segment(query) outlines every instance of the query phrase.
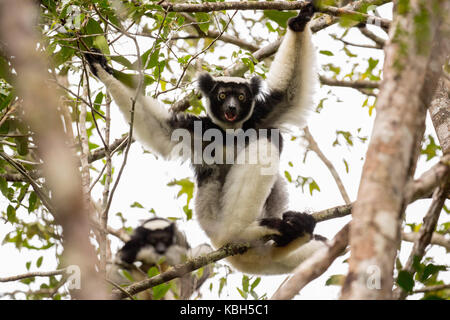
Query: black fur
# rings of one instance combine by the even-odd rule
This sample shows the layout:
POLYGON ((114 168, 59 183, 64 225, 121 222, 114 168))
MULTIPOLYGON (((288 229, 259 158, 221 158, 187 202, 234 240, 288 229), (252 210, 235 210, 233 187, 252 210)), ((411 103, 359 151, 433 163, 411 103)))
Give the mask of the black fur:
POLYGON ((108 66, 106 58, 99 49, 95 48, 90 48, 91 53, 85 53, 84 56, 86 59, 89 65, 92 72, 96 77, 97 75, 97 71, 95 65, 95 64, 99 64, 105 71, 111 74, 113 74, 114 70, 110 67, 108 66))
POLYGON ((301 213, 293 211, 288 211, 283 214, 282 219, 278 218, 265 218, 260 220, 260 225, 279 231, 281 235, 274 236, 274 240, 277 246, 284 246, 288 244, 292 241, 307 234, 312 235, 316 222, 314 218, 310 215, 305 213, 301 213))
POLYGON ((257 76, 255 76, 250 79, 250 88, 253 95, 255 97, 259 94, 262 88, 262 82, 263 84, 261 77, 257 76))
POLYGON ((291 18, 288 21, 288 25, 290 29, 296 32, 303 32, 306 25, 311 19, 314 14, 315 10, 316 10, 314 6, 313 0, 310 0, 308 4, 304 7, 302 9, 299 13, 298 16, 291 18))
POLYGON ((172 223, 167 227, 163 229, 159 229, 153 230, 146 228, 143 225, 148 222, 155 220, 166 220, 159 218, 154 218, 146 221, 142 225, 135 229, 131 238, 120 250, 119 254, 122 261, 130 264, 134 262, 140 250, 144 247, 148 246, 152 246, 156 252, 160 254, 164 254, 169 247, 173 244, 174 234, 174 224, 172 223))
POLYGON ((136 239, 132 239, 125 243, 125 244, 120 250, 119 255, 121 260, 129 264, 133 263, 136 259, 136 257, 143 244, 142 243, 139 239, 134 238, 136 239))
POLYGON ((207 95, 213 90, 215 83, 215 82, 212 76, 208 73, 204 72, 205 73, 201 73, 198 77, 198 87, 201 92, 206 95, 207 95))

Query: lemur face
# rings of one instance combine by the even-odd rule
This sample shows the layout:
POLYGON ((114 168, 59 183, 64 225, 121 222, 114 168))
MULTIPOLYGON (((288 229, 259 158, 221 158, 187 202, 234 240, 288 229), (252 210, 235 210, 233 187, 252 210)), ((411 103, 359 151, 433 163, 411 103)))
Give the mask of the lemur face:
POLYGON ((174 225, 165 220, 159 219, 154 219, 146 222, 142 227, 138 228, 137 232, 142 240, 143 245, 146 246, 151 245, 158 254, 164 254, 169 247, 173 244, 174 234, 174 225))
POLYGON ((254 77, 249 81, 245 79, 236 77, 224 77, 212 78, 209 74, 205 73, 199 77, 199 88, 207 100, 207 111, 209 116, 216 122, 227 124, 242 123, 250 117, 253 111, 255 98, 260 93, 261 81, 259 77, 254 77))

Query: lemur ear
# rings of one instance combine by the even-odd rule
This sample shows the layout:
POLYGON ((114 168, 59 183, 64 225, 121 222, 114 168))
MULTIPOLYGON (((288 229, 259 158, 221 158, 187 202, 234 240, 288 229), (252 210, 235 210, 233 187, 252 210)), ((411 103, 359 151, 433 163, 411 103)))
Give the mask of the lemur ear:
POLYGON ((250 79, 250 87, 253 94, 255 96, 259 94, 261 92, 263 83, 261 77, 257 76, 255 76, 250 79))
POLYGON ((211 92, 214 87, 215 83, 214 79, 209 73, 203 72, 205 73, 201 73, 198 77, 198 87, 200 91, 204 94, 207 94, 211 92))

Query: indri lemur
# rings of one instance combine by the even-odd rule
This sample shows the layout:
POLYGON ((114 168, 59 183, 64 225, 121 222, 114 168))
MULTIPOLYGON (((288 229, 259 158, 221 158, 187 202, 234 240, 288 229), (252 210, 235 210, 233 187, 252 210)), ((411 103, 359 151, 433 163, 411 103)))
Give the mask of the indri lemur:
MULTIPOLYGON (((194 248, 190 248, 185 236, 178 228, 175 222, 162 218, 152 218, 144 222, 134 230, 130 240, 126 242, 116 255, 114 261, 108 265, 107 272, 108 279, 118 285, 128 285, 132 283, 129 278, 123 275, 123 270, 127 272, 131 276, 134 281, 139 281, 147 278, 149 269, 156 266, 162 273, 170 267, 184 262, 188 259, 211 252, 212 250, 210 246, 205 243, 194 248)), ((187 274, 176 280, 176 284, 165 294, 164 299, 188 299, 194 291, 198 290, 211 273, 211 269, 209 266, 204 269, 201 277, 198 277, 194 274, 187 274)), ((137 298, 144 299, 152 299, 151 290, 140 293, 137 298)))
MULTIPOLYGON (((276 130, 267 135, 256 134, 234 157, 258 150, 255 163, 192 163, 196 179, 195 213, 198 221, 216 248, 230 242, 247 241, 270 237, 271 241, 262 241, 260 245, 244 254, 228 258, 232 265, 243 272, 259 274, 277 274, 290 272, 304 260, 325 243, 313 235, 315 221, 311 215, 287 210, 288 199, 286 195, 285 182, 277 170, 264 171, 267 167, 278 168, 282 144, 277 142, 282 138, 276 130), (266 151, 271 151, 268 157, 266 151)), ((314 6, 310 2, 298 15, 288 21, 288 28, 268 73, 266 83, 257 75, 249 80, 237 77, 213 77, 205 72, 198 77, 198 87, 204 97, 207 115, 198 117, 188 113, 173 114, 152 97, 140 96, 134 105, 134 129, 137 139, 160 155, 168 159, 179 155, 174 151, 179 141, 171 139, 173 131, 180 128, 189 131, 195 140, 194 124, 201 124, 201 137, 209 128, 218 130, 228 137, 233 134, 233 129, 241 129, 246 132, 252 129, 259 133, 261 129, 276 129, 303 125, 305 115, 313 102, 312 98, 317 82, 315 63, 315 50, 311 40, 311 31, 308 24, 314 13, 314 6)), ((106 86, 128 122, 136 90, 127 87, 115 78, 104 56, 95 53, 86 55, 92 71, 106 86)), ((221 146, 226 153, 237 148, 224 142, 221 146)), ((189 148, 194 148, 192 140, 189 148)))

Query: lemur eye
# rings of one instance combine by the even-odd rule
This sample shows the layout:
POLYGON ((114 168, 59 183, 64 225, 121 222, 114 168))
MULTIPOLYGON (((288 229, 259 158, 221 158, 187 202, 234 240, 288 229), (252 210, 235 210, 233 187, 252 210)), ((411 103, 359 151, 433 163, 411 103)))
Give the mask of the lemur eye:
POLYGON ((226 94, 224 93, 220 93, 219 96, 220 99, 222 100, 226 98, 226 94))
POLYGON ((238 99, 241 101, 243 101, 245 98, 246 97, 242 94, 238 96, 238 99))

